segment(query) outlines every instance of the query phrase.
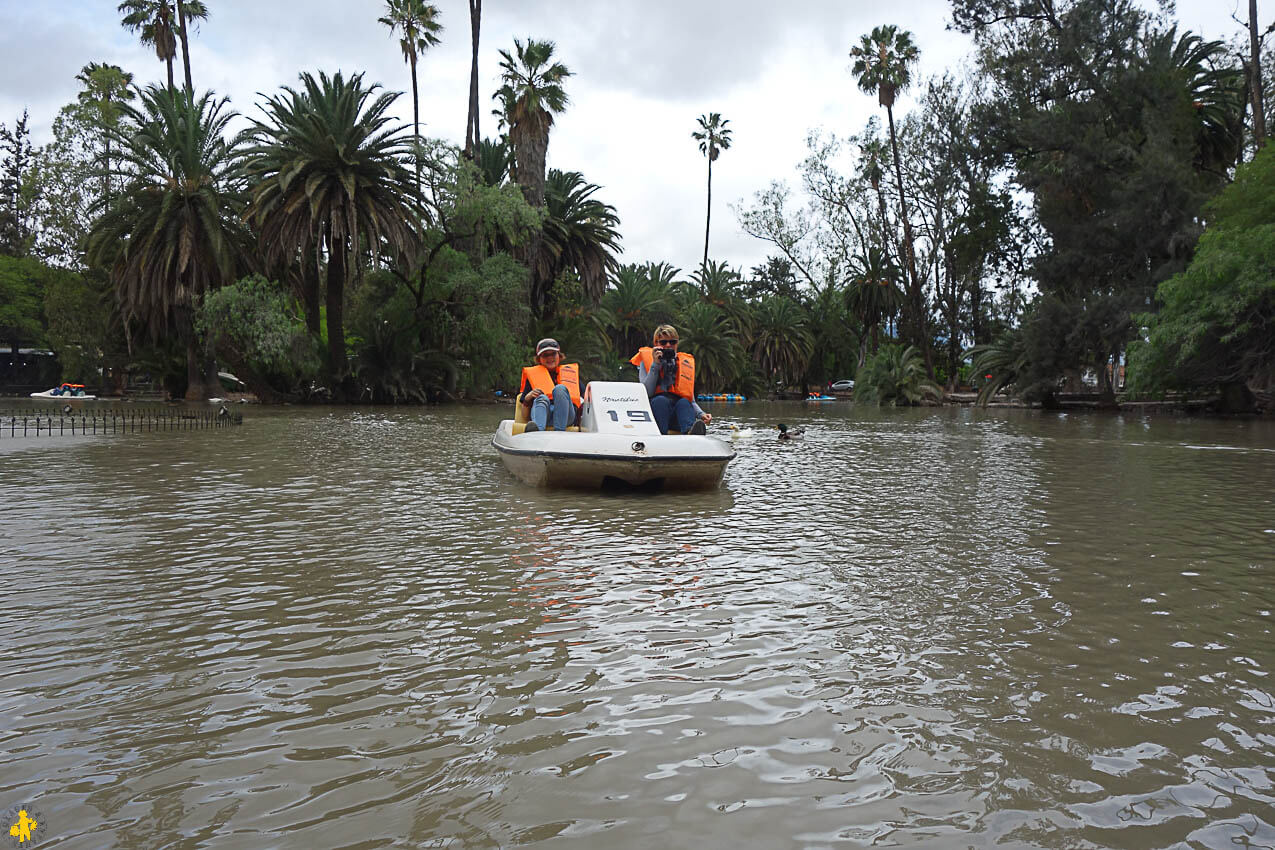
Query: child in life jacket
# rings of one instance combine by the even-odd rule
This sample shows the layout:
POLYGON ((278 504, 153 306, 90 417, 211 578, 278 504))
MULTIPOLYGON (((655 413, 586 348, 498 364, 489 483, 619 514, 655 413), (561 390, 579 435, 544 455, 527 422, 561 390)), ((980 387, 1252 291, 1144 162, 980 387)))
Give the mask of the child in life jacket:
POLYGON ((539 340, 536 347, 536 365, 522 369, 519 402, 529 408, 525 433, 545 430, 551 420, 555 430, 564 431, 576 422, 580 399, 578 363, 562 364, 560 346, 553 338, 539 340))

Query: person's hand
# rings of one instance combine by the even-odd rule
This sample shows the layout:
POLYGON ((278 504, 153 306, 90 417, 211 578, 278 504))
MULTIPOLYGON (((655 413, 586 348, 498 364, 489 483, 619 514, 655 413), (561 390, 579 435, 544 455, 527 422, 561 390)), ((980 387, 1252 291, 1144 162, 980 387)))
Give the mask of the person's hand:
POLYGON ((542 390, 535 388, 524 395, 524 399, 525 403, 529 404, 544 394, 542 390))
POLYGON ((706 426, 711 423, 712 419, 712 414, 705 412, 700 419, 704 422, 706 426))

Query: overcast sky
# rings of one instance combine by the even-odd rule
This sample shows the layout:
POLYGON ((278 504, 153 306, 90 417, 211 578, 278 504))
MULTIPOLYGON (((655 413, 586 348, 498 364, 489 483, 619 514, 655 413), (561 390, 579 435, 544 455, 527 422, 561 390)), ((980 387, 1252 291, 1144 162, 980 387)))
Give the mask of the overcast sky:
MULTIPOLYGON (((703 249, 706 163, 691 135, 699 115, 715 111, 730 120, 734 144, 714 165, 712 257, 747 269, 765 259, 767 245, 742 234, 728 205, 744 201, 776 179, 793 180, 810 129, 856 133, 878 109, 875 99, 859 92, 849 72, 848 48, 874 26, 890 22, 912 31, 921 53, 915 79, 957 68, 970 53, 967 39, 944 29, 949 16, 947 0, 900 0, 890 3, 855 0, 624 0, 485 0, 480 61, 484 135, 495 135, 496 123, 488 112, 499 74, 499 49, 511 49, 514 37, 554 40, 558 58, 574 72, 566 85, 572 103, 554 127, 547 156, 550 167, 581 171, 620 215, 625 262, 666 261, 687 271, 697 266, 703 249)), ((293 83, 301 70, 361 72, 388 88, 410 92, 410 76, 396 41, 376 19, 385 12, 383 0, 206 0, 211 13, 191 44, 195 86, 229 96, 238 112, 256 113, 260 93, 293 83)), ((36 145, 48 140, 53 116, 76 92, 75 76, 88 61, 117 63, 143 83, 164 79, 164 66, 119 25, 116 0, 0 0, 0 120, 9 125, 27 108, 36 145)), ((468 8, 465 0, 435 0, 444 28, 441 44, 423 56, 419 68, 423 133, 460 143, 464 136, 470 59, 468 8)), ((1240 0, 1178 0, 1180 27, 1229 42, 1240 32, 1231 18, 1240 0)), ((400 117, 411 122, 410 94, 397 102, 400 117)), ((1268 24, 1275 1, 1263 0, 1262 21, 1268 24)), ((912 105, 904 96, 895 113, 912 105)))

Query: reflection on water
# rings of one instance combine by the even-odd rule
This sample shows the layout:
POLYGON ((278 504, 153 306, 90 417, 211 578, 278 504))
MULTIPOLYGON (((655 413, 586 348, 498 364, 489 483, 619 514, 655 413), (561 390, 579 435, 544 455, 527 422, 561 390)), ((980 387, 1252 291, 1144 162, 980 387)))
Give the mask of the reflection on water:
POLYGON ((898 411, 753 403, 717 409, 718 419, 753 429, 716 493, 611 495, 529 491, 506 473, 489 444, 497 409, 250 411, 244 427, 226 431, 0 441, 0 555, 10 567, 0 632, 0 809, 34 802, 66 846, 333 846, 828 847, 832 846, 1219 847, 1275 845, 1275 712, 1272 566, 1275 562, 1275 431, 1270 424, 961 410, 898 411), (807 426, 806 440, 779 444, 768 427, 779 421, 807 426))

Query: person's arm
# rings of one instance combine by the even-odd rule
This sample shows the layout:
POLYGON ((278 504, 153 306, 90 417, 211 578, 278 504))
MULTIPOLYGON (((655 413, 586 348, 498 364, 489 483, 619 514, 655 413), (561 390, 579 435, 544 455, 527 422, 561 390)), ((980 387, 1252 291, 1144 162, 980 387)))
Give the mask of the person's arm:
MULTIPOLYGON (((648 370, 640 361, 637 367, 639 372, 639 381, 643 384, 647 391, 648 397, 653 397, 656 393, 659 376, 659 372, 658 367, 648 370)), ((657 366, 657 361, 652 364, 657 366)))
POLYGON ((693 410, 697 418, 702 419, 706 417, 705 411, 701 408, 697 402, 692 401, 693 410))

